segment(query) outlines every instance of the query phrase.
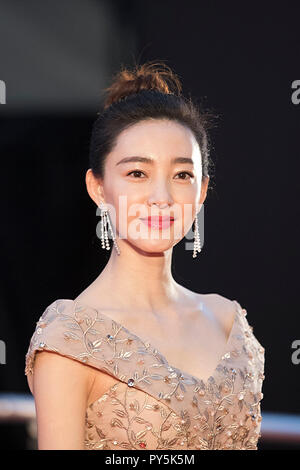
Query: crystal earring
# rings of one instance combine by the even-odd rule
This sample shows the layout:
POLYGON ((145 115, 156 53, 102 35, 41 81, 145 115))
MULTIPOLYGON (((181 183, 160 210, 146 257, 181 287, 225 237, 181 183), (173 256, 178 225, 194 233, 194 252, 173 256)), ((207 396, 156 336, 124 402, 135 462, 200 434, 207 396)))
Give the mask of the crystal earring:
POLYGON ((197 252, 201 252, 201 248, 199 230, 198 222, 197 213, 196 215, 194 223, 195 222, 194 242, 194 245, 193 258, 196 258, 197 256, 197 252))
POLYGON ((101 235, 101 245, 103 249, 110 250, 110 246, 108 236, 108 232, 107 227, 108 225, 113 241, 114 245, 118 255, 120 255, 120 250, 115 237, 110 221, 108 212, 103 203, 101 202, 100 206, 101 212, 101 219, 100 223, 101 235))

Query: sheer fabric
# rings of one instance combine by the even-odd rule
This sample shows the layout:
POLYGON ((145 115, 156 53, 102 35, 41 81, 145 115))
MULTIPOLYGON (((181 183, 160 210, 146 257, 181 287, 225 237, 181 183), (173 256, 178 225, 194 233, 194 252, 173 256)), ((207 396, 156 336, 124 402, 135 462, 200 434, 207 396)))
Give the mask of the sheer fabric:
POLYGON ((231 301, 236 313, 234 323, 227 342, 225 352, 208 380, 193 376, 173 366, 158 350, 100 311, 70 299, 58 299, 48 306, 36 324, 25 359, 25 375, 34 374, 34 359, 37 351, 48 350, 93 366, 115 378, 115 384, 86 409, 84 449, 113 450, 185 449, 192 450, 256 450, 260 435, 262 388, 264 377, 264 349, 253 334, 253 329, 246 320, 247 311, 235 300, 231 301))

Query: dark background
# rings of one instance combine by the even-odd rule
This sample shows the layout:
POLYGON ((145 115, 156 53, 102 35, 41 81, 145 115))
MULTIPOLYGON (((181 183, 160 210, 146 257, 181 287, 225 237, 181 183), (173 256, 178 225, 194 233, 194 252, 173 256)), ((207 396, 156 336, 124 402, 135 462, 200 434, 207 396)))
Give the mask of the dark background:
MULTIPOLYGON (((122 1, 50 2, 51 10, 32 0, 28 3, 0 1, 0 77, 7 85, 6 105, 0 105, 1 200, 2 217, 1 244, 1 310, 0 337, 7 345, 6 365, 0 366, 0 391, 29 392, 24 372, 25 356, 36 322, 46 307, 57 298, 74 298, 95 279, 109 259, 95 235, 96 222, 95 206, 87 194, 84 177, 88 166, 88 150, 91 128, 101 104, 101 89, 109 84, 112 75, 122 64, 132 66, 135 61, 164 60, 182 79, 184 95, 200 100, 220 116, 217 127, 210 132, 213 144, 211 156, 215 164, 212 186, 205 202, 205 243, 197 259, 183 249, 183 240, 174 249, 174 278, 182 284, 199 293, 215 292, 238 301, 248 312, 247 319, 260 343, 265 347, 265 378, 263 389, 262 411, 300 414, 300 366, 292 363, 292 342, 300 337, 298 270, 299 262, 299 134, 300 106, 292 102, 292 82, 300 78, 300 3, 196 1, 122 1)), ((23 448, 23 427, 1 426, 0 431, 2 446, 23 448)))

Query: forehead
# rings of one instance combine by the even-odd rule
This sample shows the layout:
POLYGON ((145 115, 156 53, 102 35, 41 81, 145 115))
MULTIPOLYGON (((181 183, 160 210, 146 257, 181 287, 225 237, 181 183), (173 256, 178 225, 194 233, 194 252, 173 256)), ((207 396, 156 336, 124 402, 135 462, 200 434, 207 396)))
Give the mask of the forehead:
POLYGON ((154 157, 172 156, 176 155, 183 156, 191 156, 196 153, 200 155, 200 149, 192 131, 188 128, 177 122, 164 119, 147 119, 131 126, 120 133, 117 139, 113 153, 118 154, 124 154, 129 152, 135 155, 142 152, 154 157))

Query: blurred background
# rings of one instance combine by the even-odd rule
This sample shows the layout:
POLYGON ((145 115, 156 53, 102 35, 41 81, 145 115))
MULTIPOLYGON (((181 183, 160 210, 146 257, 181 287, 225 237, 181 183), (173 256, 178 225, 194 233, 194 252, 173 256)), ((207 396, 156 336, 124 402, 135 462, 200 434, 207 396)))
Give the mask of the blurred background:
POLYGON ((122 65, 129 66, 151 60, 163 60, 181 77, 184 94, 202 102, 219 115, 218 126, 211 131, 214 167, 213 185, 205 202, 205 243, 196 260, 186 254, 181 241, 174 249, 173 275, 176 281, 199 293, 216 292, 230 299, 236 299, 248 312, 247 318, 257 338, 265 349, 265 376, 261 406, 263 416, 259 449, 300 449, 300 363, 299 274, 299 178, 300 66, 300 3, 151 0, 56 0, 51 2, 0 0, 0 102, 1 203, 2 221, 1 238, 0 345, 1 349, 0 380, 0 447, 10 449, 36 449, 35 407, 24 373, 25 357, 36 323, 47 306, 58 298, 74 298, 98 276, 108 259, 95 232, 98 216, 85 188, 85 173, 88 168, 88 149, 92 125, 102 104, 102 91, 122 65))

